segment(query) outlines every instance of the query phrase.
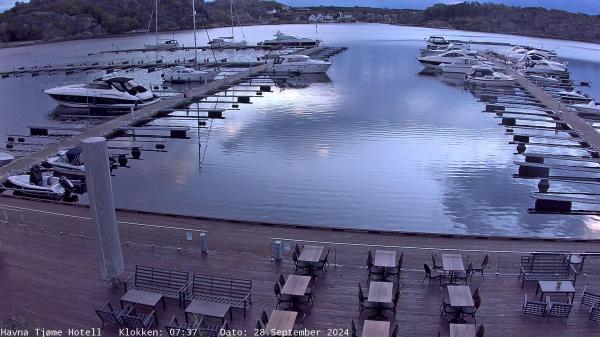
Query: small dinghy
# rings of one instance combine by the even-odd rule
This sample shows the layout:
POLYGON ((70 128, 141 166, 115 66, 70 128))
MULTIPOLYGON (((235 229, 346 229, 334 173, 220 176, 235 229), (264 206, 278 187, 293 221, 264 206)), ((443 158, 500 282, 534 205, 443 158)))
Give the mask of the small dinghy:
POLYGON ((48 158, 45 162, 55 171, 63 174, 81 176, 85 175, 85 168, 82 157, 82 151, 80 147, 76 147, 65 151, 61 151, 55 156, 48 158))
POLYGON ((0 167, 8 164, 11 162, 15 159, 14 156, 8 153, 2 152, 0 152, 0 167))
POLYGON ((49 174, 43 174, 39 166, 35 165, 31 169, 29 174, 9 176, 8 180, 14 187, 18 191, 23 194, 40 197, 46 197, 54 199, 59 199, 72 191, 74 187, 73 183, 64 177, 55 177, 49 174))
POLYGON ((575 110, 580 113, 595 114, 600 115, 600 105, 595 102, 593 100, 586 104, 582 103, 578 104, 574 104, 572 105, 575 110))

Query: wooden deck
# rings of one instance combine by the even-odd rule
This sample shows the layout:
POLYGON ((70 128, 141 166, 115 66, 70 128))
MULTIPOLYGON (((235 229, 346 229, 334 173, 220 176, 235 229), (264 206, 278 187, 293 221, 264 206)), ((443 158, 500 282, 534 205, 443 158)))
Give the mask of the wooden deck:
MULTIPOLYGON (((486 253, 491 254, 485 280, 474 276, 471 288, 481 287, 482 304, 476 323, 486 325, 486 336, 515 336, 576 337, 600 335, 600 323, 588 322, 588 311, 579 309, 579 298, 585 286, 600 291, 600 258, 587 259, 576 283, 575 307, 569 319, 527 317, 521 314, 521 305, 525 292, 535 298, 535 285, 531 283, 522 288, 517 276, 520 256, 528 251, 547 250, 590 251, 599 250, 599 241, 567 240, 543 240, 461 237, 307 228, 296 226, 250 223, 148 214, 120 211, 119 216, 127 272, 122 277, 128 276, 137 264, 233 277, 253 279, 253 304, 246 319, 237 311, 230 327, 247 330, 249 336, 253 335, 255 323, 263 309, 269 314, 276 304, 273 285, 279 272, 285 275, 294 272, 290 251, 285 250, 282 263, 271 262, 272 238, 337 242, 330 254, 331 268, 327 276, 317 281, 315 306, 305 322, 306 329, 323 329, 322 336, 328 328, 349 328, 352 318, 357 322, 359 336, 366 315, 358 316, 357 282, 367 287, 366 257, 369 247, 374 250, 383 246, 399 246, 395 250, 404 252, 404 269, 400 279, 402 290, 396 321, 399 325, 399 336, 437 336, 438 324, 443 334, 448 335, 449 325, 439 316, 440 290, 437 285, 421 285, 424 263, 431 263, 431 253, 458 253, 478 266, 486 253), (209 253, 201 254, 195 231, 191 241, 175 237, 176 227, 207 231, 209 239, 209 253)), ((91 328, 99 326, 100 322, 93 310, 110 300, 116 306, 123 293, 122 284, 112 285, 99 279, 92 239, 89 235, 89 208, 7 198, 0 198, 0 312, 15 312, 26 326, 91 328), (35 209, 52 213, 42 213, 16 209, 12 207, 35 209), (61 216, 55 213, 67 214, 72 217, 61 216)), ((167 301, 167 309, 158 308, 161 329, 174 314, 183 319, 183 312, 174 301, 167 301)), ((113 328, 106 328, 103 335, 116 336, 118 332, 113 328)))

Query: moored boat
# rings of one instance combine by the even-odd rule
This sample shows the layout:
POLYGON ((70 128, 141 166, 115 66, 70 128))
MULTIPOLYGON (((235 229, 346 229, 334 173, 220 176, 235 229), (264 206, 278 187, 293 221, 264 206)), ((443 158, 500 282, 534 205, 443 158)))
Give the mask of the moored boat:
POLYGON ((55 171, 63 174, 81 176, 85 175, 85 168, 84 163, 82 157, 82 151, 80 147, 76 147, 65 151, 59 151, 56 156, 49 157, 45 162, 55 171))
POLYGON ((325 73, 331 65, 331 62, 312 59, 308 56, 304 55, 284 55, 276 57, 272 65, 269 69, 269 71, 277 73, 291 73, 300 74, 325 73))
POLYGON ((3 166, 8 164, 14 160, 15 159, 13 155, 9 153, 1 152, 0 153, 0 166, 3 166))
POLYGON ((486 86, 514 86, 516 82, 515 77, 496 72, 490 68, 482 67, 474 67, 465 77, 465 81, 470 84, 486 86))
POLYGON ((8 176, 8 181, 15 190, 24 194, 39 197, 46 197, 54 199, 59 199, 63 197, 74 189, 73 183, 64 177, 56 177, 51 174, 44 174, 39 166, 35 165, 31 169, 29 174, 17 175, 8 176))

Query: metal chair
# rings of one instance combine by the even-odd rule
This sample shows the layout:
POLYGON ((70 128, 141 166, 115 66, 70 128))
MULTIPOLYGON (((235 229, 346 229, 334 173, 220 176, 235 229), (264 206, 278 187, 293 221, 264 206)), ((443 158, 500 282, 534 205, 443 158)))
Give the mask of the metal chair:
POLYGON ((489 254, 486 254, 484 258, 480 267, 481 268, 472 268, 472 272, 470 276, 472 280, 472 278, 473 274, 478 273, 481 275, 482 279, 484 279, 484 271, 489 262, 489 254))
POLYGON ((159 324, 155 309, 148 314, 141 313, 137 313, 133 307, 131 310, 122 316, 123 321, 125 325, 129 328, 136 329, 150 329, 154 324, 158 325, 159 324))
POLYGON ((435 252, 432 252, 432 261, 433 265, 432 266, 434 271, 439 270, 443 270, 443 265, 439 264, 437 264, 437 256, 435 252))
POLYGON ((476 332, 476 337, 484 337, 485 329, 483 324, 479 326, 476 332))
POLYGON ((469 280, 471 276, 473 271, 473 267, 472 263, 469 263, 467 269, 464 271, 455 271, 453 274, 454 281, 462 281, 466 284, 468 284, 468 280, 469 280))
POLYGON ((568 302, 553 302, 548 295, 546 298, 547 306, 548 304, 547 315, 548 317, 552 317, 565 318, 569 316, 573 306, 569 297, 568 302))
POLYGON ((393 313, 395 318, 398 302, 399 302, 400 294, 400 286, 399 284, 396 288, 393 299, 391 303, 382 303, 380 304, 380 308, 384 310, 389 310, 393 313))
POLYGON ((268 314, 263 310, 261 314, 261 321, 264 326, 266 326, 268 324, 269 318, 268 314))
POLYGON ((381 267, 378 267, 374 266, 371 250, 369 250, 368 253, 367 261, 368 275, 368 280, 370 280, 371 276, 374 275, 381 278, 382 277, 384 272, 385 272, 385 268, 381 267))
POLYGON ((474 306, 472 307, 462 308, 461 312, 463 317, 468 316, 472 317, 474 321, 475 324, 476 322, 476 313, 481 305, 481 297, 478 295, 473 298, 474 306))
POLYGON ((391 276, 395 277, 397 281, 398 281, 400 277, 400 273, 402 269, 403 259, 403 252, 402 252, 399 258, 396 266, 391 268, 385 268, 385 276, 386 280, 389 276, 391 276))
POLYGON ((277 283, 278 282, 281 288, 283 288, 283 285, 284 287, 286 281, 284 275, 282 274, 280 274, 278 278, 278 279, 277 283))
POLYGON ((523 314, 529 315, 540 316, 546 316, 547 304, 546 302, 536 301, 532 301, 528 300, 528 297, 527 292, 524 296, 524 300, 522 308, 523 314))
POLYGON ((583 291, 582 298, 581 296, 580 308, 584 305, 588 306, 593 307, 597 304, 600 303, 600 294, 590 293, 592 292, 587 291, 587 286, 586 286, 583 291))
POLYGON ((443 277, 444 279, 444 274, 437 272, 433 273, 431 269, 428 264, 425 263, 424 266, 425 273, 425 277, 422 282, 422 285, 426 279, 427 280, 428 280, 430 286, 432 280, 439 279, 441 286, 441 281, 443 277))
POLYGON ((359 312, 361 313, 365 310, 377 309, 377 304, 372 302, 369 302, 365 296, 364 295, 360 281, 358 284, 358 290, 359 308, 359 312))
POLYGON ((284 303, 289 304, 293 303, 292 302, 292 297, 288 295, 284 295, 281 293, 281 289, 278 283, 275 283, 274 288, 274 292, 276 296, 278 303, 277 302, 276 308, 279 308, 280 304, 284 303))
POLYGON ((303 261, 299 261, 299 254, 298 254, 294 251, 292 254, 293 261, 295 266, 295 272, 296 274, 299 270, 305 273, 308 273, 310 268, 310 266, 308 262, 303 261))
POLYGON ((351 325, 351 337, 358 337, 357 335, 357 331, 354 320, 352 318, 351 325))
POLYGON ((398 333, 398 324, 395 324, 395 326, 390 335, 390 337, 397 337, 398 333))
POLYGON ((128 313, 132 308, 131 306, 127 306, 122 309, 113 309, 110 302, 106 302, 104 306, 100 309, 96 309, 95 311, 101 320, 103 329, 106 323, 107 324, 118 326, 123 326, 124 324, 122 318, 123 315, 128 313))
POLYGON ((600 303, 598 303, 598 304, 590 309, 589 321, 590 320, 597 322, 600 322, 600 303))

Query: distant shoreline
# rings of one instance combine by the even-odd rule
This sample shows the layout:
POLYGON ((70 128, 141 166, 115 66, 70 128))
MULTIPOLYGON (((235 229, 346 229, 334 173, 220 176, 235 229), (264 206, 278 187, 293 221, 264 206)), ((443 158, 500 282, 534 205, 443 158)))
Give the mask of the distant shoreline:
MULTIPOLYGON (((477 33, 483 33, 507 35, 564 41, 568 41, 588 43, 600 45, 600 42, 591 41, 580 39, 570 39, 541 35, 526 35, 517 33, 495 32, 485 31, 467 30, 449 27, 423 26, 384 23, 382 22, 353 22, 339 23, 335 22, 333 23, 317 23, 320 25, 353 24, 379 24, 392 26, 418 28, 449 30, 477 33)), ((131 33, 102 35, 98 36, 82 37, 77 37, 49 40, 41 40, 12 42, 0 43, 0 49, 5 49, 43 45, 72 41, 104 39, 133 36, 147 35, 147 32, 133 32, 131 33)), ((241 25, 245 27, 274 25, 275 26, 294 24, 307 25, 315 24, 307 22, 302 23, 294 22, 283 22, 275 25, 271 23, 264 23, 241 25)), ((182 30, 161 31, 161 33, 175 33, 188 31, 188 29, 182 30)), ((211 29, 229 27, 225 25, 217 25, 206 28, 211 29)))

